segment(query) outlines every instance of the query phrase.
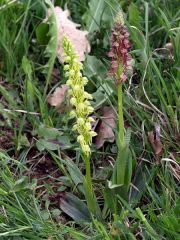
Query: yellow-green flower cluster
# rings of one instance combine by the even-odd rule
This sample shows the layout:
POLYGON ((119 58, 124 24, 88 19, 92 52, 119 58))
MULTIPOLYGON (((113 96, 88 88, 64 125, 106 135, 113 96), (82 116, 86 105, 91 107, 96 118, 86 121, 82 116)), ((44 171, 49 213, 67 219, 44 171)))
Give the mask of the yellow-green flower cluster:
POLYGON ((78 61, 78 55, 73 46, 68 36, 64 34, 63 38, 62 45, 64 51, 65 59, 64 57, 65 64, 64 66, 65 76, 68 77, 67 84, 69 88, 68 92, 70 96, 70 102, 75 109, 70 112, 71 117, 76 117, 76 123, 73 127, 73 129, 78 131, 79 135, 77 138, 77 140, 81 146, 82 150, 86 156, 90 154, 90 146, 92 142, 92 137, 96 136, 95 132, 91 130, 91 122, 95 121, 92 117, 88 117, 94 110, 89 101, 93 98, 89 93, 85 91, 84 87, 88 83, 88 79, 85 77, 83 77, 81 72, 83 68, 82 63, 78 61))

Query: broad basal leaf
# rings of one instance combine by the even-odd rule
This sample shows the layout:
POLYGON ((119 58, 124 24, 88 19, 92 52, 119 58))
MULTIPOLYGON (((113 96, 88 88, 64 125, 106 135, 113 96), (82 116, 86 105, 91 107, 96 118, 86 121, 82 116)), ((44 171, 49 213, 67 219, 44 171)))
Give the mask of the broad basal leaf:
POLYGON ((84 221, 89 222, 91 218, 90 219, 90 214, 86 205, 84 202, 72 194, 70 193, 64 193, 66 194, 62 196, 60 200, 60 207, 63 211, 77 222, 81 222, 84 221))

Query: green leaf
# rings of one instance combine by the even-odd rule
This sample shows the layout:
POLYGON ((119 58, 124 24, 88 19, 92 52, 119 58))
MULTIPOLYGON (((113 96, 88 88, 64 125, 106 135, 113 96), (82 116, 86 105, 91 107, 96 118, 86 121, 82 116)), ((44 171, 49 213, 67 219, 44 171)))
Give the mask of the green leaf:
POLYGON ((32 68, 31 63, 26 56, 23 56, 22 63, 22 67, 24 72, 28 77, 30 80, 32 77, 32 68))
POLYGON ((13 96, 12 96, 11 92, 7 91, 4 86, 3 87, 1 83, 0 86, 0 92, 5 99, 6 99, 10 106, 15 108, 16 110, 17 106, 16 101, 15 101, 13 96))
POLYGON ((135 52, 139 57, 140 55, 141 64, 144 68, 145 63, 148 61, 148 57, 146 52, 144 50, 146 42, 145 37, 142 31, 140 31, 137 27, 133 26, 130 26, 129 30, 130 30, 131 37, 133 41, 134 46, 136 47, 133 47, 137 50, 135 52))
POLYGON ((89 211, 99 220, 103 220, 102 219, 101 211, 99 207, 98 202, 94 193, 90 186, 88 181, 87 180, 85 176, 83 179, 83 183, 85 194, 86 199, 89 211))
POLYGON ((124 185, 126 189, 127 193, 129 190, 130 185, 132 178, 132 155, 130 150, 128 147, 126 155, 126 165, 125 172, 124 185))
POLYGON ((104 0, 105 4, 105 7, 103 11, 102 20, 108 28, 112 28, 112 26, 114 23, 114 19, 115 19, 117 14, 121 11, 122 11, 121 6, 121 4, 119 4, 118 5, 117 0, 113 0, 109 1, 110 0, 104 0))
POLYGON ((72 218, 73 218, 74 221, 79 222, 86 221, 84 222, 89 222, 91 218, 90 215, 90 214, 86 205, 84 202, 71 193, 65 193, 65 195, 61 196, 60 203, 60 207, 66 214, 72 218))
POLYGON ((8 192, 4 190, 1 188, 0 189, 0 195, 6 196, 7 194, 8 196, 8 192))
POLYGON ((122 146, 124 147, 119 147, 118 155, 116 160, 116 164, 114 168, 113 175, 114 173, 113 183, 115 184, 122 185, 120 184, 124 185, 125 177, 126 162, 127 156, 127 146, 122 146))
POLYGON ((58 139, 57 139, 60 145, 60 147, 62 150, 71 148, 73 146, 70 141, 70 137, 68 136, 63 135, 63 136, 58 137, 58 139))
POLYGON ((114 189, 111 189, 107 186, 106 186, 103 193, 105 201, 105 203, 109 209, 110 209, 111 213, 116 213, 116 201, 117 203, 114 189))
POLYGON ((101 60, 98 59, 94 56, 92 56, 88 55, 84 64, 84 74, 90 78, 94 76, 99 77, 103 80, 107 77, 107 71, 104 65, 101 61, 101 60))
POLYGON ((129 24, 134 26, 138 28, 138 29, 142 29, 141 22, 142 24, 142 19, 141 14, 138 8, 135 3, 131 2, 131 3, 128 8, 128 13, 129 17, 128 20, 129 24))
POLYGON ((111 88, 106 84, 104 84, 98 88, 97 91, 92 94, 93 98, 93 102, 92 100, 91 104, 96 111, 99 107, 100 107, 106 102, 113 92, 112 88, 111 88))
POLYGON ((39 128, 37 132, 40 138, 41 137, 42 137, 47 140, 48 139, 56 139, 61 136, 62 133, 57 129, 55 128, 51 128, 46 126, 42 124, 39 126, 39 128))
POLYGON ((180 217, 180 198, 179 198, 176 203, 176 205, 174 209, 174 212, 177 217, 180 217))
POLYGON ((177 32, 174 38, 174 51, 175 55, 174 53, 175 57, 175 58, 177 62, 179 67, 179 59, 180 45, 180 31, 177 31, 177 32))
POLYGON ((121 9, 120 4, 118 4, 117 0, 110 0, 112 1, 106 0, 98 0, 100 1, 94 0, 90 0, 89 3, 89 10, 85 13, 83 17, 86 23, 86 27, 89 33, 91 33, 95 31, 100 31, 100 27, 104 25, 105 25, 107 30, 109 30, 109 29, 113 23, 114 18, 116 15, 121 9))
POLYGON ((51 151, 58 150, 59 148, 59 144, 53 143, 49 141, 44 139, 41 139, 36 142, 36 146, 40 152, 41 151, 42 151, 46 149, 47 150, 53 150, 51 151))
POLYGON ((103 11, 104 7, 104 0, 98 0, 100 1, 94 0, 90 0, 89 5, 89 10, 87 14, 86 15, 86 27, 88 32, 91 33, 95 31, 98 31, 100 28, 100 24, 103 11))
POLYGON ((40 212, 41 216, 44 221, 47 221, 48 220, 50 215, 48 211, 46 210, 44 210, 40 212))
POLYGON ((35 87, 33 83, 33 65, 31 61, 25 56, 23 56, 22 63, 22 68, 23 70, 26 75, 25 87, 24 94, 24 101, 26 105, 27 110, 33 112, 35 108, 34 106, 35 100, 35 87))
POLYGON ((131 128, 127 128, 125 136, 125 142, 128 147, 131 139, 131 128))
POLYGON ((133 184, 136 188, 132 187, 131 193, 130 196, 130 201, 133 205, 134 204, 138 203, 145 192, 147 188, 147 187, 152 180, 155 175, 156 175, 157 169, 155 168, 149 170, 147 169, 145 164, 144 163, 140 163, 137 167, 136 172, 135 170, 134 178, 132 182, 133 184))
POLYGON ((56 208, 56 209, 51 210, 52 216, 55 217, 60 216, 61 212, 60 210, 56 208))
POLYGON ((40 44, 44 45, 48 44, 48 43, 50 39, 49 35, 48 37, 49 28, 49 24, 43 22, 41 23, 40 23, 36 29, 36 34, 37 40, 40 44))
POLYGON ((84 190, 82 186, 83 182, 83 176, 81 172, 74 162, 69 159, 69 160, 65 162, 69 173, 73 182, 74 182, 75 186, 77 186, 78 190, 82 192, 84 195, 84 190))
POLYGON ((17 148, 18 152, 23 146, 25 147, 29 147, 30 145, 29 141, 26 135, 20 135, 20 137, 18 139, 18 144, 17 148))
POLYGON ((70 148, 72 144, 71 145, 70 138, 67 136, 62 136, 62 132, 61 132, 57 129, 48 127, 42 124, 41 123, 38 130, 33 133, 38 135, 41 139, 38 140, 36 144, 37 148, 38 146, 39 151, 42 151, 46 149, 49 150, 56 150, 60 148, 63 149, 68 149, 70 148))
POLYGON ((24 176, 20 179, 19 179, 14 183, 13 192, 15 192, 27 190, 33 190, 37 185, 37 180, 35 179, 32 180, 32 182, 29 182, 29 180, 27 176, 24 176))

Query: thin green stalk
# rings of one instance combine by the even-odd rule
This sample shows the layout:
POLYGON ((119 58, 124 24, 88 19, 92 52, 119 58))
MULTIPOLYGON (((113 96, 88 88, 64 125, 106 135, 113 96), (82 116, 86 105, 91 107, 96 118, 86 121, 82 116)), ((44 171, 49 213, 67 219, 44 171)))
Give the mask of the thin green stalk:
POLYGON ((85 165, 86 170, 86 174, 84 178, 83 185, 84 185, 85 195, 88 207, 91 213, 95 216, 96 216, 98 220, 102 221, 101 213, 95 194, 93 188, 91 175, 90 164, 90 155, 84 155, 85 165))
POLYGON ((123 111, 123 107, 122 92, 122 82, 118 84, 118 126, 119 124, 118 135, 119 145, 120 147, 124 147, 125 146, 124 135, 124 126, 123 111))
POLYGON ((124 133, 124 127, 123 108, 123 99, 122 86, 122 82, 118 84, 118 129, 118 154, 116 164, 116 178, 115 183, 120 185, 122 184, 123 186, 124 182, 125 175, 126 159, 126 147, 124 133))
POLYGON ((91 156, 87 155, 84 157, 85 161, 86 175, 86 179, 88 183, 90 188, 91 188, 91 192, 92 190, 92 180, 91 176, 90 163, 90 157, 91 156))

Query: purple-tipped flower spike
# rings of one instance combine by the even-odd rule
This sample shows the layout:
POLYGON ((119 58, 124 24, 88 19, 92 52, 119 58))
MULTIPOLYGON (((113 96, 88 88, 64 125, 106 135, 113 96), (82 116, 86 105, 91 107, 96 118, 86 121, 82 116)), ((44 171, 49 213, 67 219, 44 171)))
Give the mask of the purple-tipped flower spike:
POLYGON ((108 55, 111 59, 111 66, 109 70, 109 75, 114 77, 115 80, 117 84, 118 84, 125 81, 127 76, 127 71, 132 69, 131 62, 132 58, 128 51, 131 47, 131 45, 129 41, 129 33, 127 29, 122 20, 118 18, 115 22, 115 23, 114 27, 112 31, 111 42, 111 48, 108 54, 108 55))

